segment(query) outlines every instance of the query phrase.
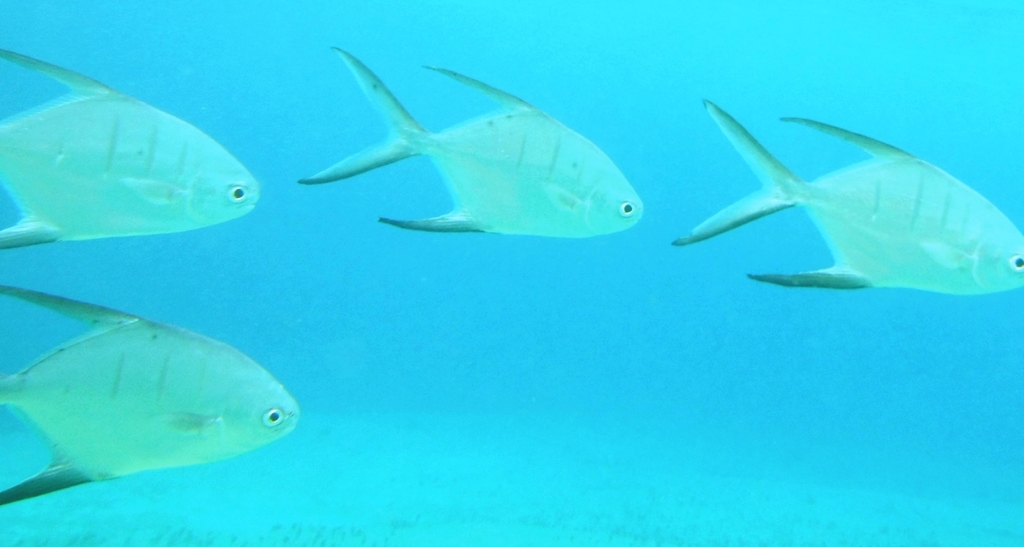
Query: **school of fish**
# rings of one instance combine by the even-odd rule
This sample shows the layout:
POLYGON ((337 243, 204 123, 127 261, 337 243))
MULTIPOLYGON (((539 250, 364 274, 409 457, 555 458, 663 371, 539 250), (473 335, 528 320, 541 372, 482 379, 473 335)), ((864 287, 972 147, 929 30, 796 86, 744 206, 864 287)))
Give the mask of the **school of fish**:
MULTIPOLYGON (((235 348, 196 333, 96 305, 0 284, 0 294, 40 306, 88 324, 91 330, 55 349, 18 374, 0 374, 0 401, 41 433, 52 448, 52 464, 38 474, 0 493, 0 506, 75 486, 156 469, 208 463, 249 452, 289 434, 300 419, 299 405, 271 373, 235 348)), ((220 144, 191 124, 72 71, 2 49, 0 58, 53 78, 71 89, 69 95, 0 123, 0 181, 20 210, 21 220, 0 232, 0 249, 65 241, 179 232, 217 224, 248 214, 260 200, 260 183, 220 144)), ((751 279, 783 286, 841 289, 899 287, 963 295, 999 292, 1024 286, 1024 234, 986 198, 944 171, 891 145, 835 126, 800 118, 782 118, 850 142, 872 157, 807 183, 784 166, 727 112, 705 100, 707 112, 761 181, 762 188, 718 212, 672 243, 678 247, 700 242, 772 213, 798 205, 805 207, 830 247, 835 263, 821 270, 792 274, 748 274, 751 279)), ((447 69, 428 67, 491 98, 499 107, 492 113, 434 134, 419 124, 371 70, 350 53, 334 49, 391 128, 388 139, 298 182, 310 186, 341 180, 415 155, 428 155, 443 175, 454 206, 450 213, 417 221, 380 218, 381 222, 406 229, 434 232, 483 232, 569 238, 593 237, 627 230, 641 219, 645 206, 625 176, 599 147, 526 101, 472 78, 447 69)))

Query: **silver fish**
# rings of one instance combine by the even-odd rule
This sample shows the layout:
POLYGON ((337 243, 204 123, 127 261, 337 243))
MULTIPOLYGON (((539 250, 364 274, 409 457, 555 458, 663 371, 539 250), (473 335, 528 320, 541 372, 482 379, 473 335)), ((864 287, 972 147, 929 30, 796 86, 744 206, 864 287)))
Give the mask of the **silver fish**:
POLYGON ((320 184, 347 178, 416 155, 428 155, 445 176, 455 209, 444 216, 422 220, 404 221, 382 218, 381 222, 413 230, 452 232, 485 232, 563 237, 587 237, 625 230, 642 218, 643 204, 623 174, 597 146, 540 110, 507 93, 450 70, 428 67, 481 92, 500 104, 499 111, 436 134, 426 131, 402 106, 377 76, 351 54, 335 48, 357 79, 366 95, 384 115, 393 129, 388 141, 348 158, 314 176, 298 181, 303 184, 320 184))
POLYGON ((237 218, 252 210, 259 198, 260 186, 246 168, 216 141, 192 125, 82 75, 11 51, 0 50, 0 58, 51 77, 71 88, 71 93, 49 104, 0 122, 0 178, 23 214, 19 224, 0 232, 0 249, 60 241, 178 232, 204 227, 237 218))
POLYGON ((872 159, 826 175, 809 185, 782 165, 731 116, 710 102, 705 103, 711 116, 762 181, 763 188, 718 213, 696 227, 688 236, 675 240, 674 245, 686 245, 707 239, 756 219, 796 205, 804 206, 829 244, 836 264, 827 269, 790 275, 749 275, 752 279, 785 286, 847 289, 871 287, 904 287, 953 294, 979 294, 1009 290, 1024 285, 1024 236, 1003 213, 976 191, 940 169, 897 148, 865 136, 819 122, 798 118, 782 118, 848 141, 872 155, 872 159))
POLYGON ((28 301, 92 325, 94 330, 53 350, 21 373, 0 376, 0 404, 8 405, 46 437, 53 449, 53 463, 38 475, 0 493, 0 506, 89 482, 115 478, 147 470, 206 463, 231 458, 277 440, 293 430, 299 418, 299 405, 280 383, 257 363, 232 347, 178 327, 161 324, 110 309, 27 290, 0 286, 0 294, 28 301))

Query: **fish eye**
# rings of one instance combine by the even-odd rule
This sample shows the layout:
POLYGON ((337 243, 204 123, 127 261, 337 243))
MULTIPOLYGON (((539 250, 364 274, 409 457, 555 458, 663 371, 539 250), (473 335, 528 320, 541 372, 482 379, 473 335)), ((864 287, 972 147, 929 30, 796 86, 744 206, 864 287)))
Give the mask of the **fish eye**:
POLYGON ((627 218, 632 217, 636 210, 636 208, 631 202, 627 201, 620 204, 619 212, 622 217, 627 218))
POLYGON ((262 420, 264 425, 268 427, 276 427, 284 421, 285 416, 283 412, 279 409, 274 408, 267 411, 264 415, 262 420))
POLYGON ((1010 260, 1010 264, 1013 269, 1017 272, 1024 272, 1024 258, 1020 255, 1014 255, 1010 260))
POLYGON ((236 202, 240 202, 244 201, 247 195, 246 189, 240 186, 234 186, 230 191, 230 196, 232 200, 236 202))

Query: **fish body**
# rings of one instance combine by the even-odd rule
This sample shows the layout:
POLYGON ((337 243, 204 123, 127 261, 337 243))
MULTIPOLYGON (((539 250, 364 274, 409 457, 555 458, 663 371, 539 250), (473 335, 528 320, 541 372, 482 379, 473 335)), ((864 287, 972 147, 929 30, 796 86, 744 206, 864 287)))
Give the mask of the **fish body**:
POLYGON ((453 194, 457 196, 462 210, 471 212, 483 231, 511 234, 523 234, 560 237, 588 237, 606 232, 599 221, 591 221, 591 215, 602 208, 617 211, 626 202, 640 204, 639 197, 621 197, 619 203, 611 203, 602 193, 602 181, 615 179, 620 176, 615 164, 593 144, 538 110, 524 110, 489 117, 443 132, 429 139, 424 149, 445 175, 453 194))
POLYGON ((245 167, 215 140, 188 123, 76 73, 1 49, 0 57, 55 78, 73 89, 70 94, 54 102, 0 123, 0 173, 7 189, 23 213, 21 223, 0 233, 0 249, 49 242, 177 232, 204 227, 236 218, 250 212, 259 198, 260 186, 245 167))
MULTIPOLYGON (((0 286, 0 293, 31 301, 74 316, 74 306, 97 326, 93 331, 54 350, 20 373, 0 378, 0 404, 7 404, 48 439, 54 449, 54 463, 43 475, 61 468, 61 481, 73 475, 80 483, 114 478, 148 470, 207 463, 230 458, 265 445, 290 432, 298 421, 299 407, 283 386, 256 362, 230 346, 186 330, 99 308, 21 289, 0 286)), ((41 483, 37 477, 0 494, 0 505, 65 488, 51 477, 41 483), (31 496, 24 495, 24 484, 34 485, 31 496)))
POLYGON ((876 287, 909 287, 956 294, 974 294, 1014 288, 1024 281, 1015 281, 1015 276, 998 276, 999 271, 1016 273, 1011 261, 1024 251, 1024 239, 1014 224, 983 196, 935 166, 916 158, 873 160, 824 177, 809 186, 802 203, 827 237, 839 260, 865 277, 876 287))
POLYGON ((617 232, 633 226, 642 216, 643 204, 623 174, 597 146, 538 109, 517 98, 481 82, 446 69, 433 69, 488 95, 502 106, 498 111, 435 134, 424 130, 403 108, 375 74, 352 55, 337 49, 367 94, 393 126, 392 138, 383 144, 361 152, 312 177, 299 181, 305 184, 318 184, 343 179, 420 153, 429 156, 444 175, 456 209, 449 214, 426 220, 402 221, 381 218, 382 222, 405 228, 432 231, 470 231, 562 237, 586 237, 617 232))
POLYGON ((851 142, 875 156, 869 160, 826 175, 806 184, 777 161, 731 117, 709 102, 708 111, 762 180, 763 189, 722 211, 695 228, 690 235, 675 241, 680 246, 703 240, 776 211, 796 205, 805 207, 829 244, 836 263, 828 269, 792 275, 770 274, 751 275, 752 279, 788 286, 807 286, 833 288, 904 287, 953 294, 979 294, 1008 290, 1024 285, 1024 236, 1003 213, 976 191, 939 168, 887 144, 827 124, 798 118, 785 118, 851 142))

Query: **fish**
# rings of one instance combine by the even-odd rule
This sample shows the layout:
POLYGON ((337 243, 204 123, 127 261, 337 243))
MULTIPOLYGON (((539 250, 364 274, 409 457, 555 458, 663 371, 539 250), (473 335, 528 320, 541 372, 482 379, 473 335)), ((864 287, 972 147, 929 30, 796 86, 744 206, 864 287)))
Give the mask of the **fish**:
POLYGON ((797 205, 804 207, 827 242, 835 262, 832 267, 790 275, 778 274, 747 274, 753 280, 789 287, 856 289, 873 287, 908 288, 947 294, 972 295, 1007 291, 1024 285, 1024 237, 1011 220, 981 194, 939 168, 900 149, 864 135, 805 118, 784 117, 782 121, 799 124, 849 142, 869 154, 871 158, 823 176, 810 183, 804 182, 775 158, 730 115, 711 102, 704 101, 709 114, 762 182, 762 189, 720 211, 693 229, 690 234, 673 242, 677 247, 702 241, 762 217, 797 205))
POLYGON ((391 135, 384 143, 362 151, 313 176, 298 181, 308 186, 341 180, 416 155, 427 155, 444 175, 455 209, 442 216, 419 220, 378 219, 382 222, 406 229, 437 232, 480 232, 578 238, 614 233, 632 227, 643 215, 643 203, 619 168, 596 145, 525 101, 477 80, 444 68, 426 67, 477 90, 499 104, 497 111, 437 133, 430 133, 413 118, 375 74, 351 54, 334 47, 353 74, 364 92, 391 125, 391 135))
POLYGON ((112 479, 144 471, 208 463, 226 459, 257 449, 286 435, 294 429, 301 413, 297 402, 279 381, 252 359, 231 346, 184 329, 143 319, 123 312, 21 288, 0 286, 0 295, 17 298, 89 324, 93 330, 54 349, 19 374, 0 375, 0 405, 7 405, 42 435, 52 447, 53 462, 39 474, 0 493, 1 506, 87 483, 112 479))
POLYGON ((253 175, 225 148, 193 125, 75 72, 7 50, 0 50, 0 58, 50 77, 72 89, 70 93, 54 101, 0 122, 0 181, 19 209, 22 217, 15 225, 0 232, 0 249, 63 241, 181 232, 213 225, 243 216, 252 210, 260 197, 260 185, 253 175))

